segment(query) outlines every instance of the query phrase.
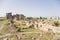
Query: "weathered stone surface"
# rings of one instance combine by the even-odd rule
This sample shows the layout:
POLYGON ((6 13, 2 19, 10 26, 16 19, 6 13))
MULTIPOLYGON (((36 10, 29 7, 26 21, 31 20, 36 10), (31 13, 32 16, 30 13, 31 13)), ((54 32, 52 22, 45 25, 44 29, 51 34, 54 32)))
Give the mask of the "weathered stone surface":
POLYGON ((22 14, 15 14, 17 15, 13 15, 13 19, 20 20, 24 20, 25 18, 26 17, 22 14))
POLYGON ((15 19, 18 20, 22 20, 26 19, 24 15, 22 14, 11 15, 13 14, 11 13, 6 13, 6 18, 9 20, 15 19))
POLYGON ((17 36, 13 36, 8 39, 9 40, 18 40, 17 36))
POLYGON ((12 20, 12 13, 6 13, 6 17, 8 20, 12 20))

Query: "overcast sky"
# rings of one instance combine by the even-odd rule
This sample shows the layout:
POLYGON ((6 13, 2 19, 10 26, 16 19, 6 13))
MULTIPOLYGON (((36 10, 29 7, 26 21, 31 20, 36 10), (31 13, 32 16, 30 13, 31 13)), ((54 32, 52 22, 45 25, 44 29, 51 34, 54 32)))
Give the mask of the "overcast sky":
POLYGON ((5 16, 6 12, 12 12, 14 14, 18 13, 19 14, 24 14, 26 16, 38 17, 43 16, 47 17, 56 16, 54 17, 59 16, 60 16, 60 0, 0 0, 0 16, 5 16))

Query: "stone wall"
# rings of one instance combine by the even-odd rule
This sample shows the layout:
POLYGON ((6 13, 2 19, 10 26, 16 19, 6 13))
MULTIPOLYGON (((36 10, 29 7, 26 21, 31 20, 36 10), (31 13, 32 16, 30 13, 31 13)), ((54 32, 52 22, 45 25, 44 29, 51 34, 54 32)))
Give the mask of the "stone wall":
POLYGON ((6 13, 6 18, 9 20, 15 19, 18 20, 24 20, 25 18, 26 17, 22 14, 11 15, 13 14, 11 13, 6 13))
POLYGON ((6 13, 6 17, 8 20, 12 20, 12 13, 6 13))

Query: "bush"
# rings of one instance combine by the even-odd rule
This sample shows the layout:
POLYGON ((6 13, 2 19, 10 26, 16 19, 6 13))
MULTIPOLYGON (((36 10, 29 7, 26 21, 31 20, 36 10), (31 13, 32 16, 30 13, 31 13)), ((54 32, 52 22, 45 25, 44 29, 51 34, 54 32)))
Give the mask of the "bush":
POLYGON ((42 17, 39 18, 42 19, 42 17))
POLYGON ((54 25, 56 26, 59 26, 59 21, 54 21, 54 25))

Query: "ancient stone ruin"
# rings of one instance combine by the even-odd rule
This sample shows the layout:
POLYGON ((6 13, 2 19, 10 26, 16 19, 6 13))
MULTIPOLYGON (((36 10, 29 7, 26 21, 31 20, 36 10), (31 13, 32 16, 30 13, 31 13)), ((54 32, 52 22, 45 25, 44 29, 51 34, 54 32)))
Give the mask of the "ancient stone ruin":
POLYGON ((12 20, 12 13, 6 13, 6 17, 8 20, 12 20))
POLYGON ((24 20, 25 18, 26 17, 22 14, 11 15, 13 14, 11 13, 6 13, 6 18, 9 20, 15 19, 18 20, 24 20))

